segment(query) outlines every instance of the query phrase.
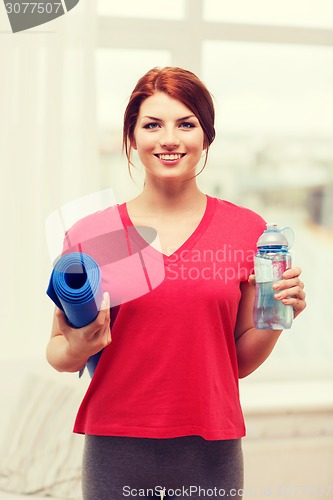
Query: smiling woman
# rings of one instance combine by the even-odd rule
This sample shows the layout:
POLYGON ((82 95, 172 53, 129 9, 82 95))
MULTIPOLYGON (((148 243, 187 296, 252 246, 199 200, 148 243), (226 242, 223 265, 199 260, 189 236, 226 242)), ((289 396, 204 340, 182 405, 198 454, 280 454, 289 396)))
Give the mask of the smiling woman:
MULTIPOLYGON (((125 228, 135 233, 137 225, 155 228, 160 241, 160 248, 149 248, 149 255, 162 260, 166 276, 161 283, 138 298, 111 308, 108 295, 112 296, 117 278, 109 269, 101 269, 104 286, 104 303, 95 321, 82 328, 71 329, 60 309, 56 311, 47 352, 49 361, 58 371, 75 371, 84 365, 88 357, 103 349, 97 368, 77 414, 74 431, 86 435, 83 468, 83 499, 119 498, 130 477, 134 489, 162 485, 168 492, 190 487, 194 476, 202 491, 216 487, 235 492, 234 498, 242 498, 243 470, 241 439, 246 431, 239 397, 238 378, 247 376, 262 364, 272 351, 282 331, 255 330, 252 311, 254 298, 253 259, 257 239, 265 227, 263 218, 252 211, 206 194, 197 185, 196 168, 204 152, 206 165, 208 150, 215 136, 213 102, 210 92, 199 78, 191 72, 177 67, 153 68, 140 78, 131 95, 124 116, 123 143, 129 162, 132 148, 136 149, 145 173, 145 183, 139 196, 117 206, 125 228), (221 259, 222 248, 229 248, 221 259), (212 259, 205 258, 209 249, 212 259)), ((300 269, 295 267, 284 274, 277 299, 282 300, 289 295, 296 317, 305 307, 303 284, 299 279, 300 269)), ((83 218, 79 224, 82 242, 89 238, 88 218, 83 218)), ((74 227, 68 231, 69 239, 73 236, 74 227)), ((197 491, 192 498, 201 498, 197 491)))
POLYGON ((152 176, 167 178, 177 178, 185 180, 194 175, 196 167, 202 156, 205 141, 203 131, 199 121, 186 106, 179 101, 162 92, 157 92, 142 103, 131 143, 131 147, 137 150, 139 158, 145 167, 147 183, 152 176), (153 119, 152 112, 158 116, 153 119), (170 167, 177 167, 170 170, 170 167))
POLYGON ((167 67, 162 70, 154 68, 139 80, 131 96, 125 112, 123 134, 123 145, 130 167, 131 161, 131 148, 137 149, 136 135, 147 137, 142 130, 147 129, 155 133, 150 140, 150 145, 154 140, 160 143, 152 154, 168 154, 176 152, 181 154, 181 157, 185 156, 186 151, 176 151, 180 143, 185 137, 188 142, 195 141, 201 150, 200 157, 193 156, 192 167, 196 167, 205 148, 205 166, 207 161, 209 147, 215 137, 214 119, 215 115, 214 107, 211 95, 201 81, 192 72, 186 71, 181 68, 173 68, 167 67))

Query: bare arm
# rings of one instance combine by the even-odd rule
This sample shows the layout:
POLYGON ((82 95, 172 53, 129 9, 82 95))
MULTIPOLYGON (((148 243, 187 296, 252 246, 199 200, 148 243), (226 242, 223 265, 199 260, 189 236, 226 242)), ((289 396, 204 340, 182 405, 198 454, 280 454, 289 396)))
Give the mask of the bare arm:
MULTIPOLYGON (((281 334, 282 330, 259 330, 254 327, 253 316, 253 306, 255 293, 254 282, 254 276, 251 276, 248 283, 244 283, 241 290, 242 294, 238 312, 235 334, 239 373, 240 378, 245 377, 254 371, 265 361, 272 351, 278 339, 281 334)), ((275 297, 280 300, 285 304, 292 305, 294 309, 294 318, 306 307, 304 287, 303 283, 298 279, 302 271, 298 268, 291 268, 283 274, 284 279, 279 282, 275 297)))
POLYGON ((46 356, 49 363, 58 371, 75 372, 80 370, 85 364, 89 357, 98 352, 105 347, 111 342, 110 321, 110 304, 107 292, 103 297, 101 308, 98 315, 94 321, 88 325, 82 328, 74 328, 70 327, 63 312, 59 309, 55 308, 52 327, 51 337, 46 350, 46 356))

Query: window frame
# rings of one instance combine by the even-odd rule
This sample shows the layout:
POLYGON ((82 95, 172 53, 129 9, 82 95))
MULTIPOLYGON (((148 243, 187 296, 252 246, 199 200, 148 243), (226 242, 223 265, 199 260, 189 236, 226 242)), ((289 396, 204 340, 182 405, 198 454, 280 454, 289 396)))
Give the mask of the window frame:
POLYGON ((201 76, 202 72, 202 42, 208 40, 253 42, 262 43, 311 45, 333 46, 333 30, 325 28, 310 28, 281 25, 249 24, 230 22, 215 22, 204 20, 203 15, 203 8, 204 0, 185 0, 185 16, 183 20, 142 19, 127 17, 98 16, 97 23, 97 48, 118 48, 150 50, 152 47, 157 50, 170 50, 172 55, 172 65, 186 67, 201 76))

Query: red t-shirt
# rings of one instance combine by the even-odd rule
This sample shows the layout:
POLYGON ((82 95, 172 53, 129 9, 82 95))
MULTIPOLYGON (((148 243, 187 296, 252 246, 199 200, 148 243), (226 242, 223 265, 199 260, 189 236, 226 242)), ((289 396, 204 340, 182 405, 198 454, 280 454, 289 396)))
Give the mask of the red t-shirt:
MULTIPOLYGON (((112 343, 104 349, 77 416, 73 432, 89 434, 151 438, 169 438, 196 434, 208 440, 241 438, 246 432, 239 399, 238 372, 234 331, 240 295, 240 283, 247 280, 252 271, 256 241, 265 228, 264 220, 251 210, 208 196, 205 213, 197 228, 183 245, 170 256, 162 256, 155 248, 150 248, 151 258, 164 259, 165 277, 157 287, 137 298, 111 308, 112 343)), ((118 207, 124 226, 133 226, 124 204, 118 207)), ((110 283, 110 294, 112 294, 112 283, 106 277, 104 281, 110 283)), ((84 237, 84 218, 80 228, 84 237)))

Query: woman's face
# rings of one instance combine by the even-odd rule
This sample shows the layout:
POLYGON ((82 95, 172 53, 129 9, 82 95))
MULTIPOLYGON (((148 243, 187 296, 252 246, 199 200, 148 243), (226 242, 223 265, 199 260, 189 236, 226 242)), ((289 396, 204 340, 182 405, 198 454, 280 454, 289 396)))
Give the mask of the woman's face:
POLYGON ((162 92, 158 92, 144 100, 141 106, 134 132, 134 139, 131 144, 133 148, 137 150, 140 159, 146 170, 146 176, 156 176, 160 178, 172 180, 176 179, 183 180, 191 178, 195 175, 195 169, 202 155, 204 147, 204 132, 196 116, 182 102, 175 99, 162 92))

